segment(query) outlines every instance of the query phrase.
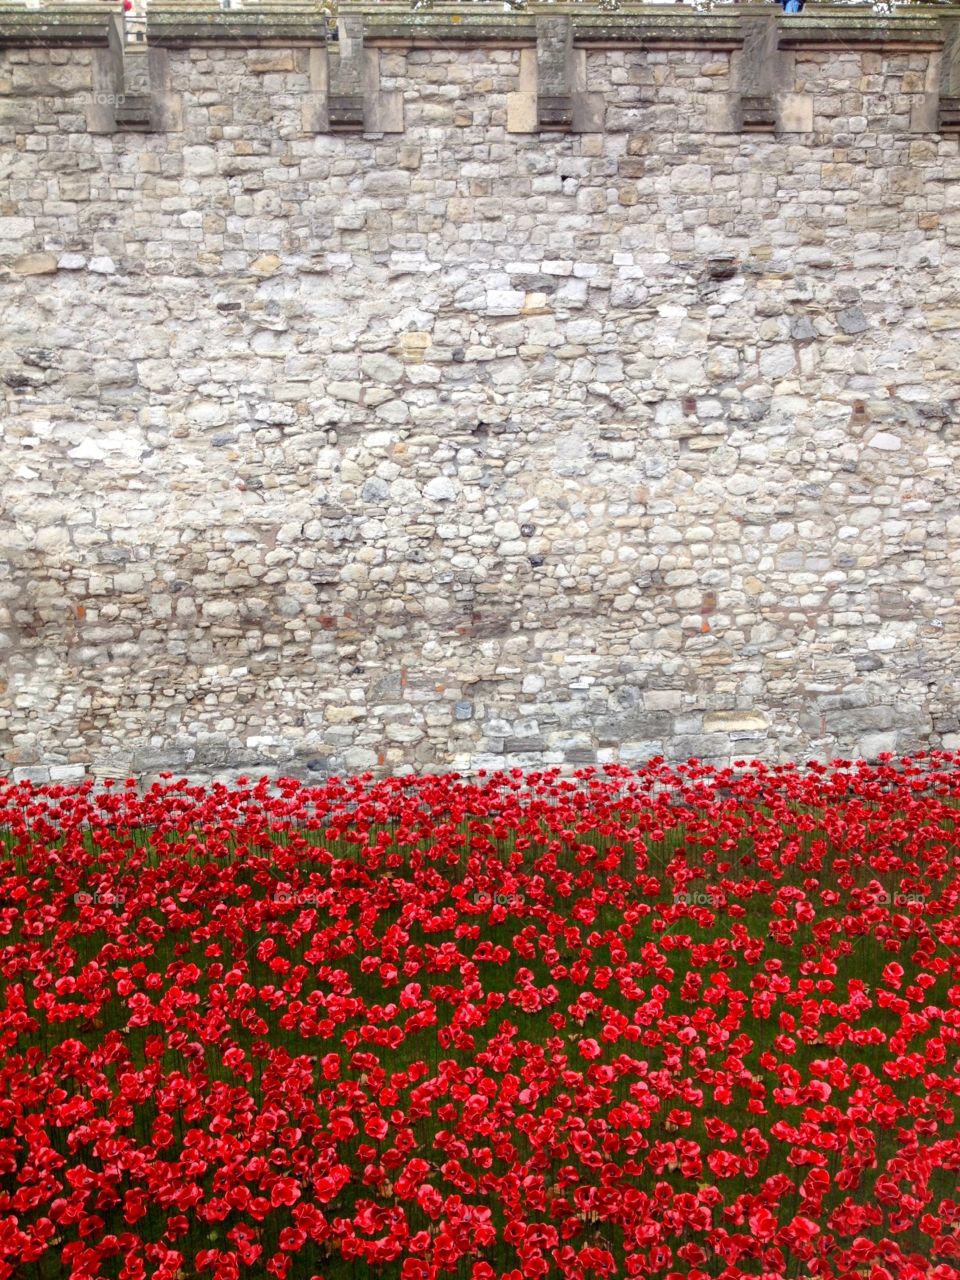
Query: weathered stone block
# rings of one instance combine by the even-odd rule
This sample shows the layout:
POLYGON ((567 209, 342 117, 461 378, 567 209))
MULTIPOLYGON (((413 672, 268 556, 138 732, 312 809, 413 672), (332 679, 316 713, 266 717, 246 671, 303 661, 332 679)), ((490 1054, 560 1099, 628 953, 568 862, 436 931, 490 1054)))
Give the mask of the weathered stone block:
POLYGON ((812 131, 814 127, 813 100, 812 94, 784 93, 777 97, 777 130, 782 133, 807 133, 812 131))
POLYGON ((703 728, 705 733, 753 734, 764 731, 768 725, 767 717, 761 713, 732 711, 733 712, 712 712, 704 715, 703 728))
POLYGON ((537 106, 536 94, 531 92, 515 92, 507 94, 506 98, 507 110, 507 133, 535 133, 538 129, 537 106))
POLYGON ((859 734, 867 730, 892 729, 896 720, 896 715, 892 706, 873 706, 848 710, 841 713, 834 713, 829 717, 831 728, 838 733, 853 735, 859 734))
POLYGON ((49 253, 32 253, 13 259, 12 269, 16 274, 24 276, 54 274, 58 268, 58 263, 56 255, 49 253))

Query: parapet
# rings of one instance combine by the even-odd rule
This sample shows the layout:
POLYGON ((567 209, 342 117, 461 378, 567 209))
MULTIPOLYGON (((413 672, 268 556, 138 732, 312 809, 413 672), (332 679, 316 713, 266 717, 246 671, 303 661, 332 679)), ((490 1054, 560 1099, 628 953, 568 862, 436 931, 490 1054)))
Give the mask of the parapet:
POLYGON ((586 57, 591 49, 714 50, 731 58, 731 89, 715 94, 704 115, 705 133, 805 133, 814 130, 812 98, 791 91, 793 58, 805 50, 837 48, 873 51, 889 56, 925 51, 931 56, 922 98, 910 105, 911 133, 960 133, 960 5, 824 4, 809 1, 802 15, 785 14, 773 3, 646 4, 636 0, 602 0, 598 3, 478 2, 461 4, 438 0, 415 4, 343 0, 335 14, 320 0, 168 0, 155 0, 133 21, 98 4, 58 2, 27 8, 0 0, 0 46, 93 47, 108 51, 99 62, 99 75, 122 105, 96 117, 94 131, 175 129, 178 115, 166 52, 195 46, 307 48, 311 90, 303 111, 307 129, 317 132, 379 134, 404 132, 402 95, 381 89, 381 51, 489 46, 521 50, 519 88, 511 96, 508 133, 607 132, 609 97, 588 88, 586 57))

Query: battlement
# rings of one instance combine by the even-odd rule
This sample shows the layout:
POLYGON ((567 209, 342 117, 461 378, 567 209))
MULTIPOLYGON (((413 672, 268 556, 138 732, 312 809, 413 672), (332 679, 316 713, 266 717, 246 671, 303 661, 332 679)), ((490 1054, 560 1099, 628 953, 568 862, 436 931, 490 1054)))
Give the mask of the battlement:
POLYGON ((335 14, 316 0, 157 0, 140 13, 127 15, 90 3, 39 3, 35 9, 0 3, 0 47, 92 47, 111 51, 95 63, 99 84, 110 82, 112 94, 136 103, 125 111, 95 113, 95 131, 172 129, 178 116, 165 51, 179 49, 285 47, 310 50, 310 82, 303 110, 308 129, 319 132, 396 133, 404 130, 402 99, 381 88, 380 55, 399 50, 521 49, 520 82, 510 101, 507 132, 603 132, 616 126, 617 96, 599 92, 588 85, 587 55, 594 51, 647 50, 653 52, 712 51, 729 63, 729 88, 704 96, 703 132, 810 133, 817 128, 813 98, 798 93, 792 82, 796 54, 816 50, 856 51, 888 58, 907 53, 928 54, 922 93, 909 103, 909 132, 950 133, 960 129, 960 5, 908 5, 882 14, 867 6, 810 3, 801 15, 787 15, 771 4, 662 5, 620 0, 616 4, 526 3, 514 10, 488 0, 462 5, 439 0, 417 8, 406 4, 342 1, 335 14))

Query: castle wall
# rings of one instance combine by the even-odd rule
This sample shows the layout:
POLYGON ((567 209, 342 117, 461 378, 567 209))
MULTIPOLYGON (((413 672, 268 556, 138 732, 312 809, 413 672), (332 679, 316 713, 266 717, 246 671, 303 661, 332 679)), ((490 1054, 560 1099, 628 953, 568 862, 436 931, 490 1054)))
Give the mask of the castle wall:
POLYGON ((0 746, 4 770, 37 776, 195 774, 527 767, 684 757, 800 759, 960 746, 957 652, 960 633, 960 379, 957 372, 960 167, 957 138, 927 119, 942 71, 942 40, 810 40, 779 53, 775 131, 743 133, 730 110, 746 74, 739 47, 583 47, 575 56, 584 132, 530 131, 530 43, 366 39, 391 131, 331 133, 313 127, 324 74, 310 41, 169 44, 149 64, 164 127, 111 130, 104 47, 59 44, 0 47, 0 374, 5 399, 0 450, 0 746))

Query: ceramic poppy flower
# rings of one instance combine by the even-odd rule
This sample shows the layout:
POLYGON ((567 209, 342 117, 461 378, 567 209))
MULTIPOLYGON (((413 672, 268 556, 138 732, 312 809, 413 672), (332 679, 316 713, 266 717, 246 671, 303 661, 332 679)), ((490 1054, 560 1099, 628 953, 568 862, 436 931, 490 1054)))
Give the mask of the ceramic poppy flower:
POLYGON ((309 789, 291 778, 204 789, 167 777, 141 797, 133 786, 0 786, 0 1043, 0 1275, 63 1258, 75 1276, 250 1278, 363 1274, 511 1276, 808 1274, 958 1280, 957 1020, 960 1007, 957 760, 942 753, 871 766, 666 765, 478 778, 334 779, 309 789))

